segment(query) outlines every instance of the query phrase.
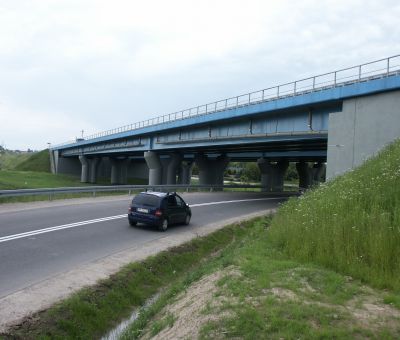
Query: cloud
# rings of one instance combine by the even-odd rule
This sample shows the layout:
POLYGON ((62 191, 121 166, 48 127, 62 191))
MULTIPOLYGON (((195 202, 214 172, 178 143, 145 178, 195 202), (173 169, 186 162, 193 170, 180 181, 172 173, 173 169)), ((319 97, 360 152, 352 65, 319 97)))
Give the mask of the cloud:
MULTIPOLYGON (((46 113, 44 119, 55 122, 52 126, 53 135, 31 134, 26 147, 36 147, 43 144, 42 136, 53 142, 62 142, 63 122, 69 124, 77 121, 88 134, 208 102, 396 54, 400 52, 400 28, 397 22, 400 15, 400 4, 396 1, 329 0, 325 1, 307 0, 300 1, 228 0, 211 1, 177 0, 164 1, 46 0, 37 1, 0 1, 0 101, 12 109, 13 115, 24 117, 46 113)), ((14 119, 8 119, 0 104, 0 117, 10 131, 16 128, 14 119)), ((18 139, 9 133, 5 142, 9 145, 20 145, 18 139)))

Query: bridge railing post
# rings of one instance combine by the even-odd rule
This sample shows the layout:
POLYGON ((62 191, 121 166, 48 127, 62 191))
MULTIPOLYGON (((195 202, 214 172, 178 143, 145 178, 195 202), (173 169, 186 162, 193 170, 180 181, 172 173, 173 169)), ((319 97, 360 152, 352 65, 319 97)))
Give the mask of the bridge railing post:
POLYGON ((387 61, 387 75, 389 75, 390 71, 390 58, 388 58, 387 61))

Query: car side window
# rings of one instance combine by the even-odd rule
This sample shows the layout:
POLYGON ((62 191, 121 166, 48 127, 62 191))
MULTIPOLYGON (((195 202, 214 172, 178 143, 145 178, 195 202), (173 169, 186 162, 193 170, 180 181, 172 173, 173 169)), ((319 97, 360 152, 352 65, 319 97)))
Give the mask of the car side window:
POLYGON ((176 196, 176 200, 177 206, 182 207, 184 205, 182 199, 178 196, 176 196))
POLYGON ((175 196, 169 196, 168 199, 168 205, 169 207, 173 207, 177 206, 177 201, 175 196))

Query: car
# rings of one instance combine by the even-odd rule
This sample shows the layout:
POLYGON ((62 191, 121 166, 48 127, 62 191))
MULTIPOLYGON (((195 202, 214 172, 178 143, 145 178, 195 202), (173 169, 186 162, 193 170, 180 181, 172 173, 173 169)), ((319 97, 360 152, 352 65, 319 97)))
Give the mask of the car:
POLYGON ((166 231, 169 225, 181 223, 188 225, 190 222, 192 214, 190 207, 177 193, 145 191, 138 194, 133 198, 128 210, 128 221, 131 226, 135 226, 139 223, 143 223, 149 225, 155 225, 162 231, 166 231))

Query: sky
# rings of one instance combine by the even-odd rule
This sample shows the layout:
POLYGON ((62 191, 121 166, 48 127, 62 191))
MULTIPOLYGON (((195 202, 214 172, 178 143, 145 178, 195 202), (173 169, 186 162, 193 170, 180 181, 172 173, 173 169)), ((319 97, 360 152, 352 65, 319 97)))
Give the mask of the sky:
POLYGON ((311 76, 395 55, 400 54, 400 2, 396 0, 326 0, 271 1, 267 0, 204 0, 200 1, 184 0, 115 0, 111 1, 95 0, 0 0, 0 145, 13 150, 41 149, 79 137, 106 130, 195 106, 311 76))

